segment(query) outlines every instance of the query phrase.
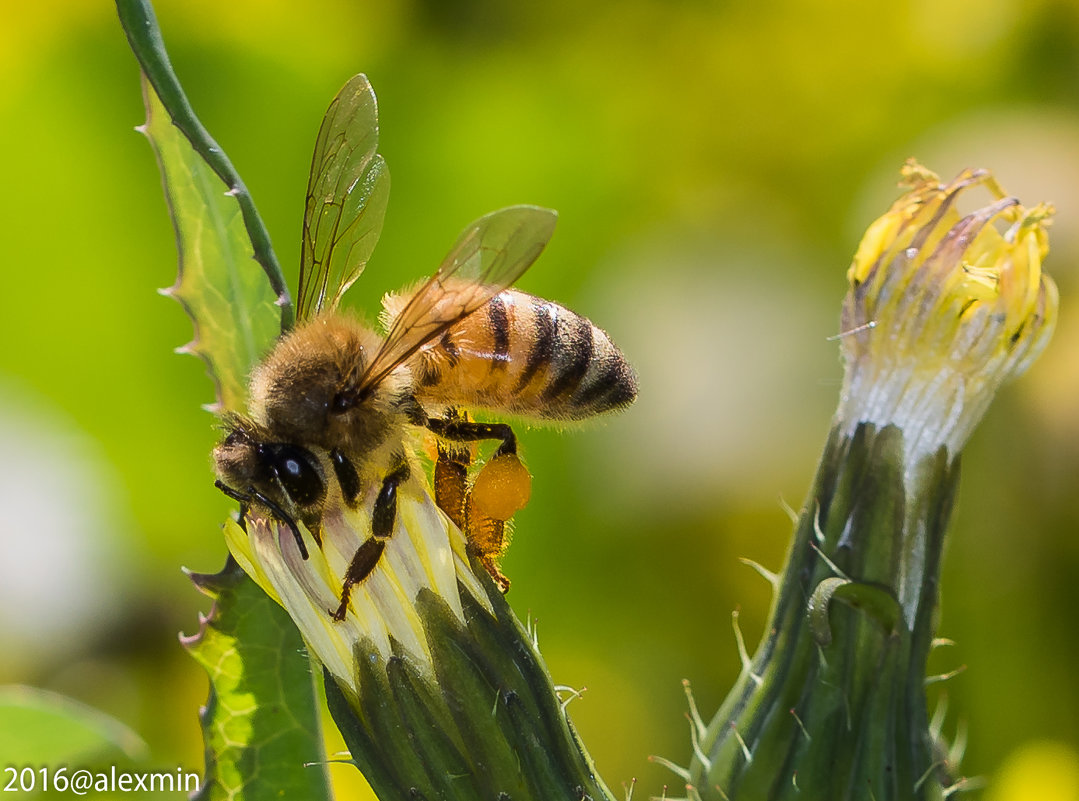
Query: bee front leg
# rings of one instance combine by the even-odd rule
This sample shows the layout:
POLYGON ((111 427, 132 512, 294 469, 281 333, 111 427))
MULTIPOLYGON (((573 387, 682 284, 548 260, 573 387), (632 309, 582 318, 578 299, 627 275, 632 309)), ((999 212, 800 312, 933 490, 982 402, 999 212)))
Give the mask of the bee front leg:
POLYGON ((384 478, 381 490, 374 503, 372 519, 372 531, 375 538, 384 539, 392 535, 396 523, 397 503, 397 491, 398 485, 408 479, 410 472, 408 465, 403 463, 384 478))
POLYGON ((378 562, 385 548, 385 544, 382 540, 371 538, 362 543, 351 561, 344 577, 340 604, 332 614, 334 620, 340 622, 344 620, 350 600, 351 592, 354 585, 362 581, 371 573, 378 562))
POLYGON ((379 493, 375 500, 372 515, 372 537, 361 544, 348 566, 343 581, 340 605, 332 613, 334 620, 339 622, 345 619, 353 587, 367 578, 376 566, 385 548, 385 540, 391 536, 396 526, 397 506, 397 489, 400 484, 408 479, 410 472, 407 464, 403 463, 385 477, 379 493))

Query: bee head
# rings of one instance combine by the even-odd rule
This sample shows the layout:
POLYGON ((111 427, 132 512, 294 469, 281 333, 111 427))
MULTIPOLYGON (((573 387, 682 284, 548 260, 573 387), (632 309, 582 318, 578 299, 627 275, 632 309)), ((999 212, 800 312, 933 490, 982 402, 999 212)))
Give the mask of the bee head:
POLYGON ((255 491, 286 509, 301 511, 318 506, 325 497, 326 487, 322 467, 314 453, 303 447, 287 443, 264 441, 251 423, 244 421, 229 421, 234 425, 225 438, 213 451, 216 472, 224 484, 243 496, 255 491))

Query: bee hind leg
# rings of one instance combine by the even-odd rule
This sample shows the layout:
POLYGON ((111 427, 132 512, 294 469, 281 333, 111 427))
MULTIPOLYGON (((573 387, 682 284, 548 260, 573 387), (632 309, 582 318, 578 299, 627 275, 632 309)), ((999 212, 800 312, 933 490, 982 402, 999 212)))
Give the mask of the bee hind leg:
POLYGON ((460 530, 466 531, 466 503, 468 491, 468 470, 472 460, 469 448, 451 445, 440 439, 437 445, 437 458, 434 469, 434 487, 436 504, 460 530))
POLYGON ((509 424, 499 423, 482 423, 456 418, 430 418, 425 426, 435 434, 444 439, 457 442, 468 442, 496 439, 502 441, 494 455, 515 454, 517 450, 516 436, 509 424))
POLYGON ((498 561, 505 552, 507 545, 506 526, 505 521, 494 518, 480 511, 472 501, 471 491, 466 498, 466 511, 467 525, 466 529, 467 551, 478 559, 504 595, 510 589, 510 580, 501 570, 498 561))
POLYGON ((498 565, 498 559, 505 553, 507 541, 505 520, 482 511, 474 501, 474 485, 469 484, 468 471, 472 461, 470 450, 461 444, 486 439, 499 439, 502 443, 493 455, 492 460, 505 455, 516 457, 516 439, 510 425, 476 423, 452 414, 445 418, 429 420, 427 427, 439 437, 438 454, 434 474, 435 502, 465 535, 467 552, 479 561, 503 593, 508 591, 510 582, 498 565))
POLYGON ((399 484, 408 479, 410 471, 407 464, 403 463, 384 478, 382 487, 375 501, 372 516, 372 537, 361 544, 350 562, 343 579, 340 603, 336 610, 331 610, 334 620, 339 622, 345 619, 353 587, 367 578, 376 566, 385 548, 385 540, 391 536, 396 525, 397 503, 397 489, 399 484))

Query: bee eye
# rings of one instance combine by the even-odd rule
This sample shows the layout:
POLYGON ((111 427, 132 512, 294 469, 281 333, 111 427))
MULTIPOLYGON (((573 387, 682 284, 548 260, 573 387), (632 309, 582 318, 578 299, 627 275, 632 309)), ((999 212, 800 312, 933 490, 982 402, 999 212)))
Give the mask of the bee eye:
POLYGON ((315 459, 311 453, 300 447, 286 444, 271 444, 263 446, 265 458, 293 502, 300 506, 307 506, 315 503, 323 497, 325 489, 320 472, 315 465, 315 459))

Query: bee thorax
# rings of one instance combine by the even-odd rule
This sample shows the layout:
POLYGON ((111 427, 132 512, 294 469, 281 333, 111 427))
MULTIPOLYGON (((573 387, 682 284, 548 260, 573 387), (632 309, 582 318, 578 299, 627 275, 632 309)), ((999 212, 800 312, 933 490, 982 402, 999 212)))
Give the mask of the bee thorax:
POLYGON ((389 436, 399 417, 400 380, 393 375, 363 394, 358 391, 367 366, 381 344, 379 336, 355 320, 340 315, 315 318, 284 337, 254 373, 250 387, 252 414, 273 438, 319 446, 325 449, 341 448, 350 452, 363 452, 375 448, 389 436))

